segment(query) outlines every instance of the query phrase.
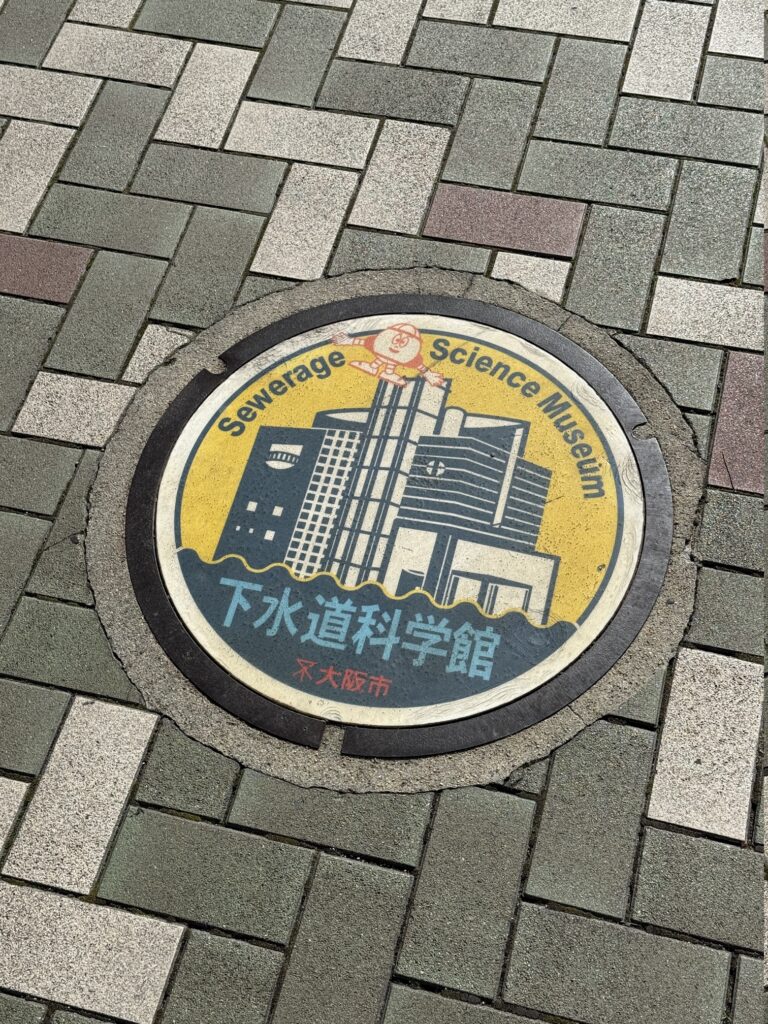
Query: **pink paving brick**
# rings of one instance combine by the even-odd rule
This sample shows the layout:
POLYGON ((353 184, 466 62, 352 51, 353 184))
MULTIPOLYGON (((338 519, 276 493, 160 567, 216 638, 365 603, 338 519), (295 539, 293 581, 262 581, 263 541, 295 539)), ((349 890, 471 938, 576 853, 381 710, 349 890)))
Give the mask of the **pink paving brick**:
POLYGON ((713 446, 709 478, 710 483, 718 486, 761 494, 764 489, 763 413, 762 409, 763 387, 763 359, 762 355, 737 352, 729 355, 725 381, 713 446))
POLYGON ((8 234, 0 234, 0 292, 23 297, 53 302, 68 302, 85 270, 93 250, 84 247, 8 234))
POLYGON ((455 185, 441 185, 431 208, 425 231, 427 235, 506 249, 526 251, 548 255, 569 257, 574 255, 585 210, 585 204, 570 201, 513 194, 506 192, 455 185))

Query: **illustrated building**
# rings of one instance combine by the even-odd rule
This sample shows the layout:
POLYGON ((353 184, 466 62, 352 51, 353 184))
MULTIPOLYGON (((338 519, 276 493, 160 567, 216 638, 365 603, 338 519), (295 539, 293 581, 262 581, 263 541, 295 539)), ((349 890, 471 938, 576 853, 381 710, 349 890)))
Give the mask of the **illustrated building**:
POLYGON ((435 388, 419 377, 402 388, 380 382, 371 407, 319 413, 310 428, 260 427, 219 542, 216 555, 240 554, 253 569, 281 562, 302 577, 329 571, 347 587, 373 580, 397 597, 417 588, 427 591, 440 605, 474 599, 489 616, 520 608, 537 624, 547 623, 559 558, 536 550, 551 479, 550 471, 524 459, 529 426, 526 421, 470 414, 448 404, 450 385, 435 388))

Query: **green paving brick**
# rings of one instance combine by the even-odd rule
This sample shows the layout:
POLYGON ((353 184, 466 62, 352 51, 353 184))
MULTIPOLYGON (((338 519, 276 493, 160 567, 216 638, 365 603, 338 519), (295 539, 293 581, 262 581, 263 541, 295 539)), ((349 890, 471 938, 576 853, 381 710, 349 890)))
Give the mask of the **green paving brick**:
POLYGON ((0 679, 0 704, 3 712, 0 716, 0 769, 31 775, 38 775, 61 722, 71 696, 61 691, 6 679, 0 679))
POLYGON ((194 211, 187 231, 152 308, 152 318, 190 326, 207 327, 220 318, 232 307, 244 275, 250 265, 264 218, 248 214, 202 207, 194 211))
POLYGON ((238 770, 236 762, 189 738, 169 722, 162 721, 140 777, 135 797, 139 801, 219 820, 224 814, 228 805, 238 770))
POLYGON ((729 953, 598 920, 523 904, 511 954, 504 995, 506 1000, 522 1007, 586 1024, 721 1024, 730 967, 729 953))
POLYGON ((712 54, 707 57, 699 92, 699 103, 763 111, 764 82, 762 64, 758 61, 712 54))
POLYGON ((281 943, 287 942, 300 902, 312 858, 310 851, 206 823, 191 821, 152 810, 132 809, 124 822, 99 887, 99 897, 241 934, 281 943))
POLYGON ((391 972, 396 943, 401 929, 411 885, 409 875, 389 869, 321 855, 304 910, 287 971, 272 1020, 276 1024, 378 1024, 391 972))
POLYGON ((163 261, 109 252, 98 252, 63 324, 46 362, 48 368, 112 379, 119 378, 147 315, 150 306, 168 265, 163 261))
POLYGON ((19 604, 0 645, 0 673, 92 694, 106 696, 140 703, 139 693, 130 682, 112 653, 95 611, 91 609, 25 597, 19 604))
POLYGON ((348 229, 343 232, 331 264, 330 273, 334 275, 369 269, 404 269, 423 266, 484 274, 490 258, 490 249, 447 242, 393 235, 377 232, 348 229))
POLYGON ((762 657, 763 650, 762 605, 763 599, 762 580, 758 577, 704 567, 700 572, 694 614, 688 636, 689 642, 730 652, 762 657))
POLYGON ((620 341, 627 347, 643 362, 668 390, 674 402, 685 408, 712 411, 715 407, 723 354, 716 348, 691 345, 675 340, 650 338, 622 335, 620 341))
POLYGON ((734 1008, 733 1024, 765 1024, 765 1001, 763 989, 763 961, 742 956, 738 960, 738 969, 734 1008))
POLYGON ((318 105, 326 108, 442 124, 456 124, 468 85, 468 79, 452 74, 346 60, 335 60, 332 64, 321 92, 318 105))
POLYGON ((0 1019, 3 1024, 41 1024, 46 1014, 46 1006, 39 1003, 33 1002, 8 994, 0 992, 0 1019))
POLYGON ((546 759, 534 763, 511 774, 504 784, 506 788, 523 792, 536 793, 541 793, 546 784, 551 760, 546 759))
POLYGON ((245 771, 229 819, 232 823, 309 842, 410 865, 418 863, 432 799, 426 794, 345 794, 319 788, 307 789, 252 771, 245 771))
POLYGON ((288 279, 272 277, 256 274, 249 274, 246 278, 237 297, 236 304, 239 305, 256 300, 265 296, 294 286, 296 282, 288 279))
POLYGON ((107 80, 98 96, 58 176, 59 180, 106 189, 123 190, 127 188, 170 96, 168 91, 142 85, 107 80))
POLYGON ((0 62, 6 61, 35 66, 41 64, 67 16, 72 0, 6 0, 5 4, 0 4, 0 62))
POLYGON ((149 148, 132 185, 133 192, 151 196, 259 213, 271 212, 286 166, 283 162, 245 155, 153 143, 149 148))
POLYGON ((655 736, 646 730, 600 722, 555 752, 542 816, 536 838, 526 891, 530 895, 620 918, 625 915, 655 743, 655 736))
POLYGON ((763 927, 760 893, 762 887, 763 861, 762 856, 749 850, 706 839, 650 828, 646 829, 632 918, 655 926, 757 951, 762 951, 763 927))
POLYGON ((696 555, 703 560, 755 571, 762 571, 765 561, 763 544, 762 499, 757 496, 708 489, 698 537, 694 547, 696 555))
POLYGON ((17 513, 0 511, 0 551, 2 555, 3 570, 0 574, 0 636, 2 634, 33 567, 36 558, 50 528, 48 521, 17 513))
POLYGON ((485 1006, 469 1004, 462 998, 446 998, 435 993, 409 988, 399 985, 393 985, 391 989, 384 1024, 530 1024, 530 1019, 492 1009, 485 1006))
POLYGON ((50 342, 63 315, 63 310, 57 307, 8 296, 0 296, 0 337, 2 344, 4 365, 0 386, 0 431, 9 429, 48 350, 50 342))
POLYGON ((554 44, 552 36, 439 21, 421 21, 418 27, 409 52, 408 63, 420 67, 476 75, 542 82, 546 75, 554 44))
POLYGON ((261 47, 265 41, 278 11, 278 5, 264 0, 217 0, 213 5, 185 0, 145 0, 135 27, 144 31, 251 47, 261 47))
POLYGON ((686 413, 685 417, 692 429, 699 452, 702 458, 706 458, 708 453, 710 437, 712 429, 712 417, 706 415, 690 413, 686 413))
POLYGON ((655 673, 649 682, 644 685, 639 692, 620 708, 616 713, 618 717, 647 724, 653 726, 658 724, 665 681, 668 668, 663 668, 655 673))
POLYGON ((746 285, 762 286, 764 281, 764 251, 765 247, 764 228, 755 225, 751 230, 747 257, 743 280, 746 285))
POLYGON ((3 482, 2 504, 10 508, 52 516, 75 470, 80 454, 78 450, 36 440, 5 436, 0 436, 0 478, 3 482))
POLYGON ((185 204, 58 183, 50 189, 32 225, 33 234, 66 241, 77 242, 144 255, 168 258, 172 256, 186 224, 191 208, 185 204))
POLYGON ((243 941, 192 930, 184 947, 177 972, 174 977, 162 1016, 163 1024, 262 1024, 266 1021, 283 958, 279 952, 249 944, 243 941))

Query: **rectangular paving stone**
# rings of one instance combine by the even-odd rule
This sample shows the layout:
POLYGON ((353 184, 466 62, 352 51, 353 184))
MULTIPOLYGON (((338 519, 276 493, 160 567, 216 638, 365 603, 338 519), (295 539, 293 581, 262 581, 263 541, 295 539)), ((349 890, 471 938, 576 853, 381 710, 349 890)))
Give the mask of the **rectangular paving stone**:
POLYGON ((514 253, 499 253, 494 262, 492 277, 513 281, 557 303, 561 301, 572 264, 566 261, 549 259, 514 253))
POLYGON ((444 154, 450 139, 450 130, 440 127, 391 121, 387 121, 384 125, 364 176, 349 218, 349 224, 410 234, 418 234, 443 163, 444 154))
POLYGON ((627 907, 656 737, 646 730, 599 722, 555 753, 525 892, 546 900, 577 907, 622 919, 627 907))
POLYGON ((257 54, 253 51, 198 42, 194 48, 175 89, 155 136, 159 140, 217 149, 222 142, 254 68, 257 54))
POLYGON ((540 83, 546 76, 554 44, 552 37, 500 29, 442 22, 421 21, 419 25, 409 52, 408 63, 415 66, 482 76, 519 79, 540 83))
POLYGON ((82 122, 101 84, 98 80, 76 75, 67 75, 56 72, 9 65, 0 65, 0 114, 49 122, 67 126, 77 126, 82 122))
POLYGON ((720 1024, 727 989, 730 959, 726 952, 594 919, 549 910, 542 907, 523 905, 511 954, 504 998, 521 1006, 589 1024, 720 1024))
POLYGON ((40 371, 14 424, 14 430, 19 433, 50 438, 88 447, 104 447, 135 391, 130 387, 87 378, 40 371))
POLYGON ((67 315, 45 364, 48 368, 114 379, 119 376, 138 335, 166 269, 166 263, 162 261, 102 251, 97 254, 67 315))
POLYGON ((428 17, 451 20, 455 20, 483 24, 487 23, 493 4, 493 0, 427 0, 423 13, 423 17, 428 17))
POLYGON ((201 39, 247 47, 262 47, 278 12, 278 4, 259 0, 216 0, 215 5, 207 6, 182 0, 145 0, 135 27, 139 30, 196 39, 201 39))
POLYGON ((743 277, 743 283, 749 285, 762 286, 764 282, 765 246, 764 231, 761 226, 754 226, 751 231, 746 262, 743 277))
POLYGON ((248 92, 249 98, 309 106, 313 104, 345 22, 345 17, 342 12, 302 6, 290 6, 285 8, 262 56, 248 92))
POLYGON ((441 794, 421 870, 398 963, 398 972, 424 981, 488 997, 495 996, 503 964, 504 952, 527 849, 535 803, 508 794, 479 789, 447 790, 441 794))
POLYGON ((429 794, 367 794, 337 793, 319 788, 305 789, 248 769, 244 774, 228 819, 230 823, 337 849, 413 866, 418 863, 431 805, 429 794))
POLYGON ((763 346, 763 302, 760 292, 720 284, 688 281, 670 277, 660 276, 657 281, 648 327, 648 333, 725 347, 761 350, 763 346))
POLYGON ((121 28, 129 28, 132 21, 143 0, 77 0, 69 16, 69 20, 81 21, 121 28))
POLYGON ((111 697, 136 703, 138 694, 113 655, 94 609, 24 597, 18 605, 0 645, 0 673, 99 696, 111 697))
POLYGON ((127 188, 168 99, 168 91, 147 86, 109 81, 104 85, 73 146, 59 175, 59 180, 95 187, 122 191, 127 188))
POLYGON ((59 239, 146 255, 167 258, 172 256, 187 222, 191 207, 184 204, 86 188, 74 185, 57 184, 51 188, 32 225, 32 233, 59 239))
POLYGON ((346 229, 342 234, 330 267, 330 274, 348 273, 355 270, 405 268, 420 266, 430 266, 482 274, 486 270, 490 254, 489 249, 419 238, 413 238, 368 231, 346 229))
POLYGON ((7 1024, 42 1024, 47 1012, 47 1007, 43 1004, 0 992, 0 1018, 7 1024))
POLYGON ((240 107, 226 143, 226 148, 284 159, 330 164, 358 168, 364 167, 375 135, 377 124, 371 119, 314 110, 310 111, 272 104, 245 101, 240 107))
POLYGON ((727 163, 745 164, 758 166, 761 148, 761 120, 757 114, 745 111, 736 111, 649 98, 621 97, 610 140, 612 146, 727 163))
POLYGON ((131 191, 145 195, 259 213, 267 213, 271 210, 285 170, 285 164, 279 161, 232 153, 224 153, 179 146, 152 144, 148 149, 131 187, 131 191))
POLYGON ((2 504, 9 508, 53 517, 64 493, 75 471, 80 453, 73 449, 30 439, 0 435, 0 478, 3 482, 2 504))
POLYGON ((122 379, 132 383, 143 383, 151 371, 164 362, 180 347, 190 339, 191 332, 171 328, 158 324, 149 324, 145 329, 137 345, 123 374, 122 379))
POLYGON ((761 64, 757 61, 713 54, 707 57, 698 96, 700 103, 753 110, 763 110, 763 74, 761 64))
POLYGON ((386 117, 453 125, 459 118, 468 84, 468 79, 457 75, 402 67, 395 67, 336 59, 331 65, 318 101, 320 106, 386 117))
POLYGON ((545 5, 538 0, 500 0, 494 19, 494 23, 528 30, 567 35, 574 35, 623 41, 628 41, 631 37, 640 0, 548 0, 545 5))
POLYGON ((255 1024, 265 1024, 282 964, 282 957, 279 952, 229 938, 191 929, 180 959, 180 965, 174 976, 164 1010, 165 1019, 176 1024, 255 1024))
POLYGON ((20 64, 37 65, 41 63, 67 16, 71 0, 6 0, 0 7, 0 61, 9 61, 20 64))
POLYGON ((709 482, 718 486, 761 494, 764 490, 764 451, 762 406, 764 364, 761 356, 745 353, 730 353, 718 418, 709 473, 709 482))
POLYGON ((710 43, 710 51, 764 59, 762 14, 761 5, 753 0, 719 0, 715 22, 710 43))
POLYGON ((646 0, 623 84, 623 92, 683 100, 692 100, 710 18, 708 7, 687 3, 675 3, 668 0, 646 0))
POLYGON ((763 651, 763 628, 762 623, 763 599, 762 580, 758 577, 706 568, 700 572, 695 610, 688 636, 691 642, 746 655, 761 656, 763 651))
POLYGON ((76 246, 18 236, 0 234, 0 292, 27 298, 65 303, 71 298, 84 272, 93 250, 76 246))
POLYGON ((659 927, 689 934, 713 941, 763 952, 762 908, 757 898, 762 882, 762 857, 756 852, 702 838, 648 828, 645 835, 633 912, 633 919, 659 927))
POLYGON ((585 209, 584 204, 560 200, 526 196, 454 185, 440 185, 425 227, 425 235, 503 248, 526 250, 547 255, 570 257, 574 254, 585 209))
POLYGON ((62 28, 44 62, 45 67, 91 75, 169 87, 174 85, 191 46, 189 42, 141 33, 128 32, 115 29, 69 22, 62 28))
POLYGON ((0 776, 0 852, 2 850, 10 836, 20 811, 28 790, 28 784, 20 781, 0 776))
POLYGON ((669 223, 661 267, 664 273, 723 281, 738 278, 745 241, 750 223, 758 172, 743 168, 697 162, 685 161, 669 223))
POLYGON ((762 691, 762 673, 759 665, 714 653, 683 649, 678 656, 661 742, 649 810, 649 817, 701 831, 745 841, 747 832, 752 785, 760 726, 762 691))
POLYGON ((174 961, 183 930, 181 926, 112 908, 86 903, 68 896, 31 887, 1 883, 0 888, 0 985, 40 998, 141 1024, 152 1024, 174 961))
POLYGON ((6 679, 0 679, 0 702, 4 712, 0 719, 0 769, 28 775, 37 775, 41 769, 68 706, 70 695, 48 687, 42 687, 6 679))
POLYGON ((0 431, 9 429, 32 381, 49 348, 50 341, 62 317, 62 310, 46 304, 0 295, 0 332, 6 364, 3 370, 3 378, 0 384, 0 431))
POLYGON ((231 307, 252 257, 264 218, 250 214, 200 207, 194 211, 187 230, 152 308, 153 319, 206 328, 225 314, 231 307), (218 254, 214 263, 211 258, 212 253, 218 254))
POLYGON ((663 236, 664 219, 661 215, 631 210, 597 206, 592 208, 571 280, 566 304, 568 308, 599 324, 633 330, 640 330, 654 275, 656 263, 663 236))
POLYGON ((621 343, 627 347, 646 365, 670 393, 675 403, 685 408, 713 411, 715 407, 723 355, 717 349, 688 344, 673 340, 621 335, 621 343))
POLYGON ((71 706, 4 865, 5 874, 43 885, 86 894, 92 889, 123 810, 157 720, 156 716, 145 712, 78 697, 71 706))
POLYGON ((763 978, 762 961, 754 958, 742 956, 738 958, 738 969, 734 1007, 733 1024, 760 1024, 764 1021, 765 1005, 765 998, 763 990, 763 978))
POLYGON ((120 830, 98 889, 100 898, 279 943, 287 943, 299 905, 313 855, 307 850, 199 821, 193 821, 151 810, 137 808, 130 810, 120 830))
POLYGON ((528 1024, 531 1018, 523 1018, 517 1015, 495 1010, 483 1005, 468 1003, 460 996, 456 998, 446 998, 441 994, 411 988, 401 985, 393 985, 390 990, 384 1024, 459 1024, 528 1024))
POLYGON ((595 145, 603 145, 615 104, 626 56, 626 47, 618 44, 579 39, 563 38, 560 42, 536 123, 536 135, 548 138, 595 145))
POLYGON ((403 58, 421 9, 421 0, 357 0, 343 36, 339 49, 339 56, 363 60, 399 64, 403 58))
POLYGON ((411 878, 404 873, 321 854, 272 1020, 276 1024, 378 1024, 392 969, 392 965, 411 886, 411 878))
POLYGON ((757 496, 735 493, 709 488, 707 492, 698 535, 694 547, 697 557, 703 560, 760 572, 764 567, 764 559, 762 531, 762 500, 757 496))
POLYGON ((301 280, 312 280, 322 276, 341 228, 357 184, 357 175, 352 172, 306 165, 296 164, 291 169, 277 204, 264 232, 251 268, 255 272, 301 280))
POLYGON ((519 189, 555 196, 657 210, 669 208, 678 162, 665 157, 534 139, 530 141, 519 184, 519 189))
POLYGON ((50 528, 50 523, 45 520, 11 512, 0 511, 0 549, 3 553, 3 572, 0 578, 0 635, 7 624, 18 599, 31 572, 39 551, 50 528))
POLYGON ((511 190, 516 176, 538 100, 539 91, 536 87, 517 83, 478 79, 472 83, 466 105, 455 133, 448 160, 443 173, 444 180, 511 190))

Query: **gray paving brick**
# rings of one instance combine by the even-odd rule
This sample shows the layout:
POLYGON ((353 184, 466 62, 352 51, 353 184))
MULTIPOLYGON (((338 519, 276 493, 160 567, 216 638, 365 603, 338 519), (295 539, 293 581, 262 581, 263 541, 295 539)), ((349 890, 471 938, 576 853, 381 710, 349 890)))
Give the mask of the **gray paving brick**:
POLYGON ((472 82, 468 99, 457 128, 443 175, 444 180, 508 189, 512 188, 536 107, 539 91, 535 86, 481 79, 472 82))
POLYGON ((63 315, 63 310, 49 305, 6 296, 0 296, 0 336, 2 340, 4 358, 3 377, 0 383, 0 430, 8 430, 23 401, 29 387, 49 348, 50 342, 63 315))
POLYGON ((668 390, 676 404, 686 408, 710 411, 714 410, 723 357, 722 352, 716 349, 687 344, 680 341, 623 335, 620 340, 643 362, 668 390))
POLYGON ((20 811, 27 795, 28 784, 21 781, 0 776, 0 851, 6 846, 16 823, 20 811))
POLYGON ((410 988, 400 985, 393 985, 391 989, 384 1024, 466 1024, 528 1024, 529 1018, 522 1018, 517 1015, 498 1011, 482 1005, 473 1005, 461 999, 446 998, 434 993, 410 988))
POLYGON ((691 642, 736 653, 760 656, 763 650, 762 631, 762 580, 757 577, 707 568, 700 572, 695 611, 688 636, 691 642))
POLYGON ((184 204, 57 183, 49 192, 32 226, 32 233, 68 241, 86 241, 92 245, 146 255, 168 258, 172 256, 188 218, 190 207, 184 204))
POLYGON ((653 726, 658 725, 667 670, 666 668, 656 672, 648 683, 632 698, 618 710, 617 715, 628 720, 640 722, 653 726))
POLYGON ((744 284, 762 286, 764 282, 765 273, 764 266, 765 239, 762 227, 756 226, 751 229, 746 263, 743 278, 744 284))
POLYGON ((487 267, 491 250, 473 246, 359 230, 348 229, 343 232, 331 264, 330 274, 338 274, 367 269, 402 269, 419 266, 429 266, 483 274, 487 267))
POLYGON ((192 821, 146 809, 131 809, 121 828, 98 890, 101 898, 246 935, 282 943, 287 941, 298 909, 312 857, 309 851, 201 822, 192 821))
POLYGON ((553 902, 574 906, 623 919, 629 897, 630 887, 655 742, 654 736, 645 730, 605 723, 598 723, 556 752, 535 844, 526 892, 553 902))
POLYGON ((664 157, 550 141, 532 140, 529 146, 519 184, 519 189, 556 196, 659 210, 669 207, 677 165, 675 160, 664 157))
POLYGON ((14 429, 20 433, 50 438, 88 447, 104 447, 134 394, 134 388, 93 379, 45 371, 40 371, 14 424, 14 429))
POLYGON ((67 22, 59 33, 44 62, 45 67, 91 75, 169 87, 174 84, 190 48, 189 42, 141 33, 133 33, 110 28, 67 22))
POLYGON ((744 168, 685 161, 668 229, 661 268, 664 273, 723 281, 738 278, 746 235, 749 228, 758 173, 744 168))
POLYGON ((357 0, 351 15, 339 49, 340 56, 372 61, 380 61, 399 64, 403 58, 422 5, 420 0, 357 0))
POLYGON ((86 451, 82 454, 75 473, 57 512, 56 518, 46 541, 46 550, 64 541, 71 541, 72 536, 85 532, 87 509, 87 498, 98 467, 100 455, 93 451, 86 451))
POLYGON ((761 5, 750 0, 722 0, 718 5, 715 23, 710 43, 710 49, 716 52, 741 55, 760 59, 764 58, 762 15, 761 5))
POLYGON ((152 308, 153 319, 206 328, 230 309, 252 256, 263 221, 262 217, 225 210, 198 208, 193 213, 190 224, 152 308), (218 254, 215 263, 211 260, 211 252, 218 254))
POLYGON ((512 281, 553 301, 559 303, 562 299, 572 264, 567 261, 532 256, 522 253, 499 252, 495 257, 491 277, 512 281))
POLYGON ((646 0, 633 46, 623 85, 623 92, 685 100, 692 100, 711 14, 707 7, 690 4, 671 3, 667 0, 646 0))
POLYGON ((123 191, 128 186, 144 150, 161 115, 169 95, 167 91, 136 84, 107 81, 95 102, 59 174, 59 180, 96 187, 123 191))
POLYGON ((138 694, 113 655, 95 612, 91 609, 25 597, 19 604, 0 645, 0 673, 36 682, 42 682, 63 688, 139 703, 138 694))
POLYGON ((168 721, 162 721, 150 750, 135 793, 135 800, 217 820, 222 818, 229 803, 238 770, 236 762, 189 738, 168 721))
POLYGON ((0 512, 0 549, 3 553, 3 572, 0 576, 0 636, 4 630, 33 566, 38 553, 51 525, 45 520, 12 512, 0 512))
POLYGON ((718 106, 733 107, 761 111, 763 107, 763 70, 760 62, 733 57, 712 54, 707 57, 698 96, 700 103, 718 106))
POLYGON ((50 368, 71 372, 115 379, 119 378, 168 265, 163 261, 103 251, 97 254, 64 321, 45 365, 50 368))
POLYGON ((70 0, 5 0, 4 4, 0 5, 0 61, 11 61, 18 64, 39 65, 42 61, 65 20, 70 6, 70 0))
POLYGON ((626 46, 589 40, 563 38, 560 43, 536 124, 536 134, 547 138, 597 145, 604 143, 616 99, 626 56, 626 46))
POLYGON ((441 22, 422 21, 419 25, 409 52, 408 63, 415 66, 468 74, 542 82, 546 76, 554 44, 552 37, 502 29, 441 22))
POLYGON ((430 17, 470 22, 481 24, 487 23, 493 4, 493 0, 427 0, 423 13, 423 17, 430 17))
POLYGON ((534 763, 512 773, 504 784, 506 788, 524 792, 541 793, 545 787, 550 767, 550 760, 546 759, 534 763))
POLYGON ((168 360, 178 349, 189 341, 190 332, 172 328, 158 324, 149 324, 144 331, 123 374, 123 380, 142 384, 155 368, 168 360))
POLYGON ((122 28, 128 28, 143 0, 77 0, 70 15, 70 20, 76 20, 122 28))
POLYGON ((245 771, 229 819, 231 823, 342 850, 409 865, 417 865, 431 806, 429 794, 343 794, 321 789, 305 789, 253 771, 245 771))
POLYGON ((700 455, 705 459, 708 454, 713 422, 712 417, 703 414, 685 413, 684 415, 690 426, 694 434, 695 441, 700 455))
POLYGON ((658 214, 603 207, 592 207, 582 245, 576 261, 567 300, 568 308, 602 325, 637 330, 641 328, 646 304, 653 279, 656 260, 662 240, 664 218, 658 214))
POLYGON ((765 1015, 765 999, 763 989, 763 973, 761 960, 741 956, 738 960, 738 971, 733 1024, 764 1024, 765 1015))
POLYGON ((10 123, 0 139, 0 230, 22 233, 26 230, 55 173, 74 134, 73 129, 51 125, 15 120, 10 123))
POLYGON ((559 0, 549 0, 545 6, 536 0, 500 0, 494 19, 495 24, 508 25, 529 30, 619 40, 630 40, 640 0, 559 0))
POLYGON ((284 102, 308 106, 313 104, 345 21, 343 12, 300 6, 291 6, 285 8, 266 49, 262 55, 248 93, 249 98, 284 102))
POLYGON ((618 110, 610 138, 611 145, 620 147, 729 163, 758 165, 761 148, 761 119, 757 114, 653 99, 622 97, 619 102, 618 110))
POLYGON ((135 27, 141 30, 186 38, 195 38, 250 47, 262 47, 278 12, 278 4, 259 0, 217 0, 214 6, 195 3, 190 3, 186 0, 145 0, 135 27))
POLYGON ((337 59, 331 65, 319 98, 319 105, 334 109, 354 111, 359 113, 452 125, 458 120, 468 83, 467 79, 457 75, 400 67, 392 67, 337 59))
POLYGON ((192 929, 182 953, 179 966, 172 983, 162 1018, 169 1024, 261 1024, 266 1021, 282 961, 281 953, 240 941, 192 929))
POLYGON ((763 348, 763 296, 755 291, 706 282, 689 281, 676 278, 660 276, 657 281, 648 327, 649 333, 719 346, 759 350, 763 348))
POLYGON ((6 1024, 42 1024, 48 1008, 42 1004, 24 999, 5 993, 0 993, 0 1018, 6 1024))
POLYGON ((0 435, 0 477, 3 481, 3 491, 2 504, 9 508, 52 516, 75 470, 80 453, 75 450, 34 440, 0 435))
POLYGON ((504 793, 475 789, 444 791, 440 796, 398 963, 399 972, 414 978, 484 996, 494 997, 499 983, 507 937, 527 848, 535 803, 504 793))
POLYGON ((762 906, 757 898, 762 882, 762 857, 756 852, 707 839, 648 828, 646 831, 633 911, 633 919, 660 927, 756 951, 763 951, 762 906))
POLYGON ((726 996, 730 958, 726 952, 576 915, 523 905, 510 959, 504 998, 522 1006, 590 1024, 719 1024, 726 996))
POLYGON ((379 1021, 411 885, 411 878, 403 873, 321 854, 272 1021, 277 1024, 375 1024, 379 1021))
POLYGON ((0 679, 0 704, 4 710, 0 720, 0 769, 30 775, 37 775, 41 769, 65 713, 71 695, 48 687, 42 687, 7 679, 0 679))
POLYGON ((702 514, 700 530, 695 545, 696 556, 704 560, 756 571, 764 569, 764 560, 762 530, 762 500, 756 496, 709 489, 706 496, 706 503, 702 514))
POLYGON ((238 305, 253 301, 266 295, 292 287, 297 282, 287 279, 256 274, 249 274, 244 282, 236 301, 238 305))
POLYGON ((76 126, 82 122, 101 84, 98 80, 78 75, 67 75, 56 72, 6 65, 1 65, 0 70, 0 113, 13 117, 29 118, 63 125, 76 126))
POLYGON ((286 165, 278 161, 231 153, 224 153, 179 146, 152 144, 147 151, 131 187, 133 192, 145 195, 259 213, 268 213, 272 208, 286 165))

